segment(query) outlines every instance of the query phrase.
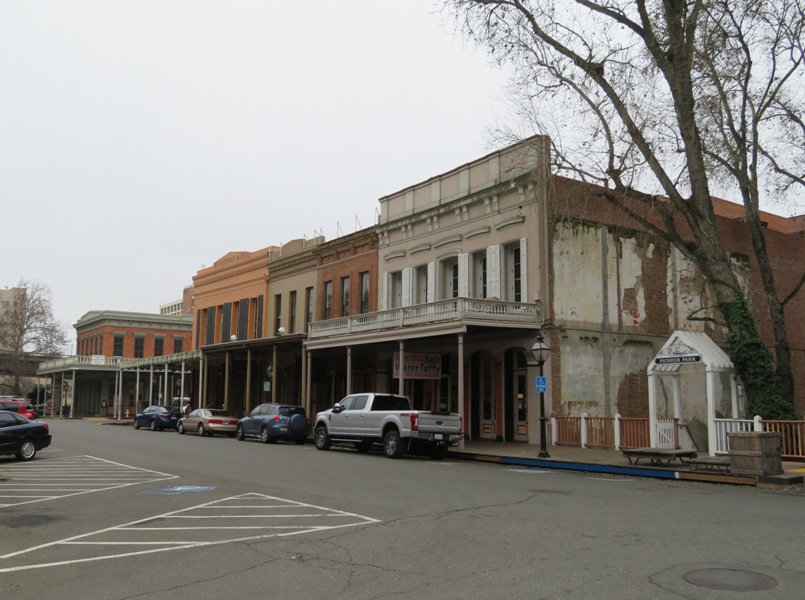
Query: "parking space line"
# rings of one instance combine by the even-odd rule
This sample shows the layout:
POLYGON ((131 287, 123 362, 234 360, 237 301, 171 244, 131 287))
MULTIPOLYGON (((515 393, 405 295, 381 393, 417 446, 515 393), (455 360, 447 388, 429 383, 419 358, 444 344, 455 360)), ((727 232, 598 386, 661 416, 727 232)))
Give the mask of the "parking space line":
POLYGON ((127 523, 13 552, 0 556, 0 560, 7 561, 35 552, 41 563, 0 566, 0 573, 10 572, 126 557, 153 553, 238 542, 255 541, 276 537, 284 537, 343 528, 374 524, 381 521, 367 516, 255 493, 248 493, 141 519, 127 523), (194 525, 178 526, 154 526, 166 520, 175 520, 197 518, 194 525), (252 519, 236 526, 227 523, 231 518, 252 519), (226 512, 243 510, 244 505, 254 512, 248 515, 237 512, 226 512), (216 515, 203 514, 211 509, 221 511, 216 515), (239 532, 238 537, 226 537, 227 532, 239 532), (117 549, 112 554, 104 554, 104 549, 117 549), (161 533, 164 539, 151 539, 161 533), (86 553, 96 555, 80 556, 82 550, 86 553), (244 537, 243 532, 252 532, 244 537))
POLYGON ((92 456, 85 455, 74 457, 61 457, 34 463, 9 463, 0 465, 0 476, 6 481, 0 481, 0 509, 8 507, 103 491, 141 484, 174 479, 178 476, 123 464, 92 456))

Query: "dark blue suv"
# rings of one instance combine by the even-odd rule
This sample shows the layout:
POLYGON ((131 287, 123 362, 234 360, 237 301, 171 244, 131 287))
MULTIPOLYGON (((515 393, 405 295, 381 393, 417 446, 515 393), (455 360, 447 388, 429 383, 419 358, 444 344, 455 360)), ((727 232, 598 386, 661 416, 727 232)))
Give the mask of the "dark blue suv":
POLYGON ((265 403, 256 407, 245 417, 241 418, 238 422, 236 433, 238 439, 243 440, 249 437, 259 438, 263 443, 274 443, 280 440, 292 440, 299 444, 304 444, 310 432, 310 422, 303 407, 299 406, 265 403))

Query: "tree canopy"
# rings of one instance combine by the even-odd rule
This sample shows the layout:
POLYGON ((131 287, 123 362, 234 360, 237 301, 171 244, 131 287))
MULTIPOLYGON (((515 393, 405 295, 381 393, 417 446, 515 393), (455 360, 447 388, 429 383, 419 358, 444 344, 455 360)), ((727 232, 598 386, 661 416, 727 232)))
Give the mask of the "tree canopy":
POLYGON ((699 267, 713 289, 717 309, 729 332, 731 357, 744 383, 751 411, 769 418, 792 416, 793 384, 784 309, 786 301, 802 284, 775 281, 768 257, 760 211, 761 203, 784 203, 805 187, 805 125, 802 120, 802 103, 804 2, 795 0, 443 0, 443 7, 453 15, 460 30, 489 51, 497 62, 513 66, 515 75, 508 95, 517 110, 518 126, 525 136, 535 131, 551 136, 555 170, 615 192, 601 194, 656 235, 668 241, 699 267), (759 336, 747 299, 718 235, 712 200, 714 187, 736 194, 742 200, 774 332, 775 361, 759 336), (622 197, 642 203, 644 210, 632 211, 622 197))
POLYGON ((23 279, 13 288, 6 292, 0 311, 0 369, 14 378, 14 390, 18 392, 20 377, 25 374, 27 365, 31 361, 58 355, 62 352, 67 339, 64 327, 54 319, 52 311, 51 294, 47 286, 37 281, 27 281, 23 279))

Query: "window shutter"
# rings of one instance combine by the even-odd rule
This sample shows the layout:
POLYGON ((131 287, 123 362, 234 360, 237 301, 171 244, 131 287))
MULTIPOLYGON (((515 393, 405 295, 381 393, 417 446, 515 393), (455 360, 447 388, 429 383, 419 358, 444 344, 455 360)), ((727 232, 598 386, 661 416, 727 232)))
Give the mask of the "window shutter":
POLYGON ((435 302, 436 296, 436 284, 437 262, 430 262, 427 266, 427 302, 431 303, 435 302))
POLYGON ((487 247, 487 298, 493 298, 502 299, 502 263, 503 251, 500 245, 487 247))
POLYGON ((521 302, 529 302, 533 300, 533 294, 529 294, 528 279, 527 248, 527 238, 520 238, 520 268, 521 290, 521 302))
POLYGON ((459 254, 458 259, 458 297, 469 297, 470 269, 470 254, 459 254))
POLYGON ((415 269, 411 268, 406 268, 402 270, 402 291, 401 302, 402 306, 409 306, 413 305, 414 279, 415 273, 415 269))
POLYGON ((383 274, 383 293, 381 298, 382 304, 380 308, 382 310, 388 310, 391 305, 391 294, 393 293, 392 286, 392 274, 388 272, 383 274))

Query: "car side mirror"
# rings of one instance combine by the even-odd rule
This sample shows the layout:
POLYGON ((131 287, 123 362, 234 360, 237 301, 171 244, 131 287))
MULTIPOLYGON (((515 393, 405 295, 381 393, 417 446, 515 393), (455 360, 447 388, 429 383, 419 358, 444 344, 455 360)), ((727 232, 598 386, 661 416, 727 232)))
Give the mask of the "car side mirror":
POLYGON ((337 404, 332 408, 333 413, 339 413, 343 411, 343 406, 339 404, 337 404))

